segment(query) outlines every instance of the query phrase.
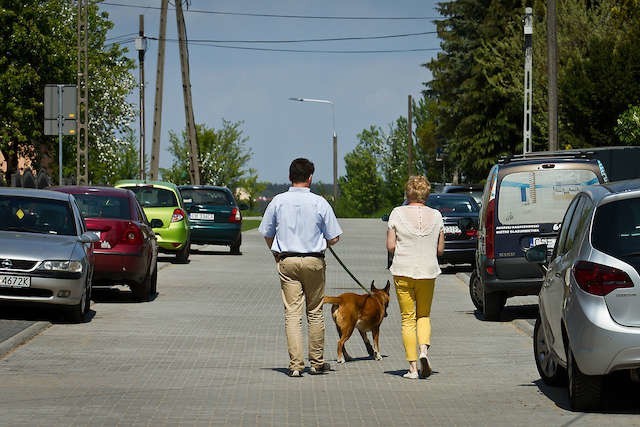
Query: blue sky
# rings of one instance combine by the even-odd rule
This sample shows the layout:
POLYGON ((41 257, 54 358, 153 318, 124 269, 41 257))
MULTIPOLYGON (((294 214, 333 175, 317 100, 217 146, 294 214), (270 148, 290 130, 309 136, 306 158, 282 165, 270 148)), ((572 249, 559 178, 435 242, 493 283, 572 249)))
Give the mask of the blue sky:
MULTIPOLYGON (((307 157, 316 164, 315 182, 332 183, 332 107, 328 104, 289 101, 289 96, 333 101, 335 111, 335 130, 338 136, 338 176, 345 174, 343 157, 356 146, 358 133, 374 124, 386 130, 400 116, 406 116, 408 95, 419 98, 424 82, 431 79, 429 71, 421 65, 438 53, 439 41, 435 33, 416 36, 367 40, 274 44, 216 43, 220 45, 301 50, 393 50, 434 49, 427 51, 376 53, 321 53, 283 52, 231 49, 190 43, 189 50, 195 121, 210 128, 221 128, 223 118, 232 122, 243 121, 241 128, 253 155, 249 167, 256 169, 260 180, 281 183, 288 182, 288 165, 294 157, 307 157)), ((185 14, 188 40, 289 40, 381 36, 435 31, 433 20, 437 15, 434 0, 326 0, 318 1, 271 0, 267 1, 247 0, 214 1, 192 0, 185 14), (331 17, 426 17, 432 19, 390 20, 299 19, 212 13, 204 12, 331 17)), ((169 131, 182 132, 185 124, 178 44, 168 40, 166 47, 160 166, 168 167, 172 160, 167 149, 169 131)), ((114 40, 121 36, 130 40, 138 34, 139 14, 144 15, 145 34, 151 38, 159 35, 160 0, 108 0, 99 7, 108 13, 115 26, 108 35, 114 40)), ((158 41, 149 40, 145 60, 146 131, 147 153, 151 150, 158 41)), ((170 1, 167 25, 167 39, 177 39, 175 8, 170 1)), ((137 59, 134 42, 124 43, 130 52, 130 56, 137 59)), ((137 93, 131 100, 137 104, 137 93)))

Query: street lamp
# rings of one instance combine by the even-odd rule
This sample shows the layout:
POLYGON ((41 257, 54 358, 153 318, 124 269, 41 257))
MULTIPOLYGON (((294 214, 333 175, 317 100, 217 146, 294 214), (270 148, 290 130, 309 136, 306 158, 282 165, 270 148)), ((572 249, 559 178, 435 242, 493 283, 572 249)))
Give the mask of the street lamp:
POLYGON ((338 197, 337 180, 337 135, 335 129, 335 112, 334 103, 329 100, 318 99, 304 98, 295 97, 291 97, 288 99, 292 101, 305 102, 310 102, 327 104, 331 105, 332 115, 333 142, 333 195, 334 203, 336 202, 338 197))

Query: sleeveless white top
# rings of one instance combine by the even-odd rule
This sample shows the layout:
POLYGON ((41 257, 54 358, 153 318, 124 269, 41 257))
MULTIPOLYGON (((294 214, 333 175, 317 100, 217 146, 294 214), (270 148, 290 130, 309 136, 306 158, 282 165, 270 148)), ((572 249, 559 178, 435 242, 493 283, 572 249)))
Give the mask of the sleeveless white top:
POLYGON ((424 206, 412 206, 407 205, 394 208, 389 216, 388 228, 396 230, 396 247, 390 272, 395 276, 403 276, 415 279, 431 279, 437 277, 441 272, 437 258, 437 248, 440 232, 444 227, 441 213, 437 210, 424 206))

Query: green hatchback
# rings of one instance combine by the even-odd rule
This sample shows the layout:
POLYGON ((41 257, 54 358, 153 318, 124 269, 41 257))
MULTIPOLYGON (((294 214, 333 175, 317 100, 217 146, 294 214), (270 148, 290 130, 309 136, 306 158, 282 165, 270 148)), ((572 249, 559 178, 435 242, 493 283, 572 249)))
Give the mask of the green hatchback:
POLYGON ((173 183, 161 181, 119 180, 114 186, 120 188, 125 188, 133 191, 148 218, 156 218, 162 220, 162 225, 153 229, 157 237, 159 251, 165 253, 171 253, 176 255, 176 260, 181 263, 187 263, 189 258, 191 241, 189 221, 186 212, 178 187, 173 183))

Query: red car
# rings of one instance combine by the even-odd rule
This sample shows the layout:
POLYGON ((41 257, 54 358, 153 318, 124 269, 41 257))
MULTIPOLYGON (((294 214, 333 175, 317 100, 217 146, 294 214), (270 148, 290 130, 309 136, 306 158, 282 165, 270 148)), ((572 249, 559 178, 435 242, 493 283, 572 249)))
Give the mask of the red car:
POLYGON ((72 194, 76 200, 86 224, 87 230, 98 235, 99 241, 94 244, 95 263, 92 287, 121 284, 128 285, 137 301, 150 301, 157 293, 157 257, 158 249, 156 237, 152 229, 155 220, 149 222, 132 191, 113 187, 83 186, 65 186, 51 188, 56 191, 72 194))

